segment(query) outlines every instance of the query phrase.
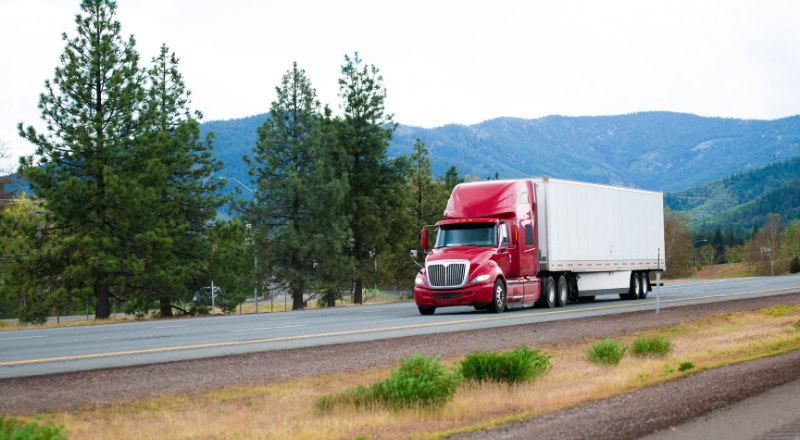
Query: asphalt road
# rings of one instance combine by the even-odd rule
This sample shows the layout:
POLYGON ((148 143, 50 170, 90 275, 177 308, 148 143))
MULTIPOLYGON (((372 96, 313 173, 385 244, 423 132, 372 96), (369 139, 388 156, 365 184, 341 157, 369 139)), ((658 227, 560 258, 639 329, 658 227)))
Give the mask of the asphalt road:
MULTIPOLYGON (((617 296, 600 297, 592 303, 572 303, 563 308, 545 309, 515 309, 499 315, 475 311, 470 307, 438 308, 434 316, 421 316, 413 303, 312 310, 288 313, 222 316, 133 323, 0 332, 0 378, 7 378, 136 365, 254 352, 296 348, 444 332, 497 327, 655 309, 655 291, 645 300, 620 300, 617 296)), ((800 291, 800 275, 670 283, 661 288, 661 308, 789 293, 800 291)))
POLYGON ((800 381, 794 381, 761 394, 744 400, 727 407, 717 410, 688 422, 645 437, 644 440, 735 440, 800 439, 800 381))

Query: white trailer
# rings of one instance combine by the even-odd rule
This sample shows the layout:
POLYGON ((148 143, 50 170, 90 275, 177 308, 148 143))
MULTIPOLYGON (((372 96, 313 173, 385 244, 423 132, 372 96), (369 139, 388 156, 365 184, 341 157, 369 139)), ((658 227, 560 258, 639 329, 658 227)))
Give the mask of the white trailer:
POLYGON ((539 247, 539 271, 570 273, 575 275, 578 297, 592 297, 596 295, 613 294, 631 295, 633 276, 638 273, 642 276, 635 281, 642 283, 641 297, 645 297, 650 287, 646 274, 652 271, 665 270, 664 253, 663 194, 659 192, 547 178, 530 179, 535 183, 537 236, 539 247))

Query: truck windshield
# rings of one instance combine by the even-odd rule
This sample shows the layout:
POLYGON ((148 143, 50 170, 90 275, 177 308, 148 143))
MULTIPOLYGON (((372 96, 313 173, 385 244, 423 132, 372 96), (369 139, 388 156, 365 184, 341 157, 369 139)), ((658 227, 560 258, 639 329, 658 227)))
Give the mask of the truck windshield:
POLYGON ((497 246, 497 238, 496 225, 492 223, 474 223, 470 224, 453 224, 440 226, 436 239, 435 248, 463 246, 497 246))

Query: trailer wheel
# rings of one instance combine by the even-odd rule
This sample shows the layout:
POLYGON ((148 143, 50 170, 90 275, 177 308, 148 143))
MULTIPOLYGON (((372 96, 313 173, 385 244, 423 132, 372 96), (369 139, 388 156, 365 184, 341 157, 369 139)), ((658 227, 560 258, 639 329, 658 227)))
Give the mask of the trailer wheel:
POLYGON ((539 299, 536 304, 537 307, 546 308, 552 308, 555 306, 556 296, 556 287, 553 278, 548 276, 542 280, 542 293, 539 299))
POLYGON ((622 294, 619 296, 623 299, 636 300, 639 298, 639 291, 640 281, 639 274, 635 272, 632 272, 629 290, 628 294, 622 294))
POLYGON ((639 292, 639 296, 638 294, 639 299, 646 299, 648 294, 649 286, 649 277, 647 272, 641 272, 640 275, 639 292))
POLYGON ((491 312, 496 313, 501 313, 505 310, 506 306, 506 291, 504 282, 500 279, 497 279, 494 285, 494 290, 492 302, 487 307, 491 312))
POLYGON ((568 296, 568 287, 566 279, 563 275, 560 275, 556 284, 555 307, 563 307, 566 305, 568 296))
POLYGON ((424 307, 418 306, 419 311, 421 315, 433 315, 435 311, 436 308, 434 307, 424 307))

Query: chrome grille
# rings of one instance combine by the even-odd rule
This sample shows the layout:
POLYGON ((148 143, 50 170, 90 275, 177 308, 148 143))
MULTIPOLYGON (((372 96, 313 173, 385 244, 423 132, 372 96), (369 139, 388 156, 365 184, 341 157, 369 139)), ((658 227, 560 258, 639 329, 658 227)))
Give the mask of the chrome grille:
POLYGON ((426 270, 428 283, 431 288, 457 288, 466 285, 467 268, 468 266, 466 262, 448 263, 441 263, 437 262, 428 265, 426 270))

